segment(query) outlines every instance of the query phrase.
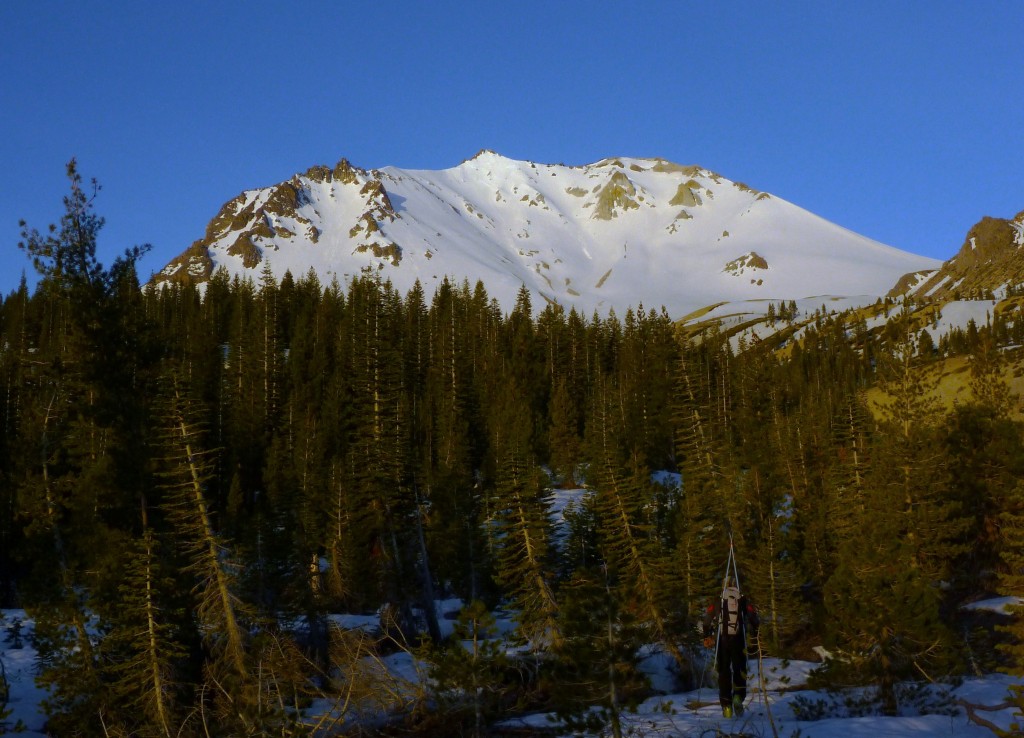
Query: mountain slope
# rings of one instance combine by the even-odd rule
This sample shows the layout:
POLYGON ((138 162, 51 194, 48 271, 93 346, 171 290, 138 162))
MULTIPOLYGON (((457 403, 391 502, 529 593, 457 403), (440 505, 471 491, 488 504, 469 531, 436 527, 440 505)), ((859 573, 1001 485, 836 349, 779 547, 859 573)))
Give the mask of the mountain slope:
POLYGON ((894 295, 908 292, 917 298, 950 299, 956 296, 980 297, 990 292, 996 294, 1005 293, 1006 288, 1024 283, 1024 210, 1011 219, 984 217, 970 229, 961 248, 955 256, 943 263, 940 269, 926 275, 910 275, 893 290, 894 295))
POLYGON ((882 295, 904 274, 938 266, 936 261, 902 252, 845 230, 787 202, 695 166, 682 166, 658 159, 615 158, 580 167, 514 161, 485 150, 472 159, 448 170, 358 169, 343 160, 333 169, 319 166, 276 186, 245 192, 226 204, 210 223, 204 236, 153 278, 158 283, 177 280, 205 281, 218 266, 257 279, 266 262, 279 279, 288 269, 297 278, 314 268, 322 281, 344 281, 361 274, 378 274, 404 292, 419 278, 428 293, 444 278, 484 282, 488 292, 508 309, 523 284, 538 298, 584 311, 665 306, 674 317, 711 302, 762 298, 789 299, 818 294, 882 295))

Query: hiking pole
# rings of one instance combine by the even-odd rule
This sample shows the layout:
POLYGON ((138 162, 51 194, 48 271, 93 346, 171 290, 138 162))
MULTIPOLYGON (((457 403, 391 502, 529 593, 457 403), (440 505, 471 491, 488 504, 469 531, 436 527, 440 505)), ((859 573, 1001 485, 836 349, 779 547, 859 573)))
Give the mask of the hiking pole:
MULTIPOLYGON (((732 573, 735 580, 735 585, 738 591, 742 592, 734 548, 732 535, 730 532, 730 543, 729 562, 731 562, 732 568, 732 573)), ((727 562, 727 570, 729 564, 727 562)), ((728 576, 728 570, 727 572, 727 578, 728 576)))

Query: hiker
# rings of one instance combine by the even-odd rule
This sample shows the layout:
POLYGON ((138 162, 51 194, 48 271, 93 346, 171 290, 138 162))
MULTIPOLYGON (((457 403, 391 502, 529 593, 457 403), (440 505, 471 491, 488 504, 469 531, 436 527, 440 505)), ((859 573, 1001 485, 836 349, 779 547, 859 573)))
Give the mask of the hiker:
POLYGON ((749 635, 752 643, 756 642, 759 620, 756 611, 730 577, 726 577, 720 602, 709 606, 705 612, 703 624, 706 648, 715 646, 714 636, 717 629, 718 639, 716 652, 719 681, 719 695, 724 717, 742 716, 746 692, 747 670, 747 636, 749 635))

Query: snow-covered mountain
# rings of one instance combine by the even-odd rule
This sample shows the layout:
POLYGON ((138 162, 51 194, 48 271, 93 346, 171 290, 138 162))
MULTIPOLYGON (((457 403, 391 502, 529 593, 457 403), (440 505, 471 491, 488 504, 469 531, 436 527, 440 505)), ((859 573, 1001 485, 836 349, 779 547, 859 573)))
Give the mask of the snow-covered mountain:
POLYGON ((447 170, 359 169, 343 160, 332 169, 320 165, 273 187, 247 191, 227 203, 210 223, 205 235, 153 277, 157 283, 180 280, 205 281, 219 266, 257 281, 267 264, 278 280, 289 270, 296 279, 313 269, 324 284, 336 277, 341 284, 360 274, 378 274, 404 293, 419 279, 429 295, 445 276, 457 282, 482 280, 489 294, 508 309, 523 284, 534 294, 536 306, 548 300, 588 313, 632 306, 666 307, 673 318, 710 303, 755 299, 795 299, 816 295, 885 295, 903 274, 939 267, 938 261, 897 250, 848 231, 781 199, 696 166, 682 166, 659 159, 612 158, 584 166, 546 165, 508 159, 487 150, 447 170))

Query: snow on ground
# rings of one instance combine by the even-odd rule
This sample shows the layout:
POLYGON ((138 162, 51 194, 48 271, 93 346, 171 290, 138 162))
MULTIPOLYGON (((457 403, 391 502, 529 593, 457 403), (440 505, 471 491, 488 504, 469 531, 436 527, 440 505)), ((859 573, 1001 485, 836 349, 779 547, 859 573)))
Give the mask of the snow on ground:
MULTIPOLYGON (((717 321, 723 331, 728 332, 747 325, 730 336, 730 345, 734 352, 739 350, 741 339, 749 343, 766 339, 787 327, 788 322, 780 321, 770 324, 764 321, 770 304, 778 310, 782 300, 750 300, 746 301, 724 303, 685 322, 691 324, 717 321)), ((995 300, 958 300, 942 305, 938 320, 925 326, 935 343, 955 329, 966 330, 971 320, 979 328, 990 322, 995 308, 995 300)), ((797 310, 796 323, 805 322, 789 340, 800 340, 813 322, 806 320, 819 311, 827 315, 833 315, 870 305, 876 301, 875 297, 863 295, 851 297, 820 296, 796 300, 797 310)), ((887 309, 865 320, 867 331, 873 331, 882 328, 903 309, 899 304, 893 304, 887 309)))
POLYGON ((971 603, 963 606, 962 609, 967 610, 985 610, 995 612, 1004 615, 1010 615, 1009 607, 1024 605, 1024 598, 1007 596, 1008 597, 999 597, 971 603))
POLYGON ((35 685, 36 652, 30 641, 34 623, 23 610, 2 610, 0 614, 0 662, 3 668, 3 673, 9 686, 9 700, 6 706, 0 703, 0 710, 9 709, 12 713, 0 723, 0 733, 12 731, 20 723, 25 729, 19 735, 29 737, 44 736, 45 716, 40 706, 46 692, 35 685))
POLYGON ((990 322, 995 307, 994 300, 961 300, 948 302, 941 307, 941 316, 937 322, 926 327, 936 344, 942 336, 949 334, 954 327, 965 331, 970 321, 974 321, 975 325, 980 328, 990 322))
MULTIPOLYGON (((1023 681, 1000 673, 905 692, 898 717, 863 714, 856 691, 843 694, 804 688, 815 663, 765 658, 760 665, 752 661, 746 713, 738 718, 723 718, 718 704, 714 673, 706 669, 701 689, 674 693, 673 660, 658 647, 645 647, 640 654, 642 671, 648 676, 656 693, 623 719, 631 735, 651 737, 733 735, 792 738, 924 738, 936 736, 992 737, 990 730, 970 722, 956 699, 975 705, 996 705, 1007 699, 1009 688, 1023 681)), ((45 717, 40 706, 46 692, 35 685, 35 651, 31 644, 32 621, 23 610, 4 610, 0 622, 0 656, 11 692, 6 707, 12 711, 0 731, 11 730, 20 721, 28 738, 44 736, 45 717)), ((381 657, 367 660, 366 670, 384 675, 389 686, 379 698, 367 699, 343 715, 338 713, 339 703, 320 699, 307 711, 310 721, 348 725, 372 726, 388 711, 411 709, 427 676, 424 664, 403 650, 381 657)), ((503 722, 506 727, 525 730, 553 727, 550 716, 539 712, 503 722)), ((376 629, 369 616, 337 615, 331 619, 341 627, 376 629)), ((448 634, 461 601, 446 600, 436 603, 448 634)), ((1012 708, 978 714, 1006 730, 1014 720, 1012 708)), ((997 598, 969 605, 973 609, 1003 610, 1015 598, 997 598)), ((500 634, 512 631, 512 621, 506 614, 498 613, 500 634)))
MULTIPOLYGON (((994 733, 968 721, 963 710, 955 709, 954 700, 963 699, 973 704, 994 705, 1006 699, 1009 686, 1020 682, 1004 675, 993 675, 980 679, 967 679, 954 688, 933 687, 925 691, 932 699, 921 698, 902 708, 900 716, 860 715, 846 706, 842 696, 822 691, 800 689, 816 664, 765 658, 760 676, 753 661, 745 714, 736 718, 723 718, 711 674, 702 689, 650 698, 624 717, 624 733, 652 737, 736 735, 814 738, 921 738, 937 736, 991 737, 994 733)), ((553 727, 548 714, 534 714, 503 722, 504 726, 526 730, 553 727)), ((983 717, 1005 729, 1013 722, 1012 710, 981 713, 983 717)))
POLYGON ((553 489, 552 494, 551 515, 556 524, 564 521, 564 515, 567 508, 571 506, 579 506, 583 497, 588 494, 588 490, 584 488, 575 488, 571 489, 553 489))
POLYGON ((373 613, 371 614, 332 614, 328 615, 328 621, 341 628, 347 630, 360 630, 369 633, 377 633, 380 629, 380 613, 373 613))

